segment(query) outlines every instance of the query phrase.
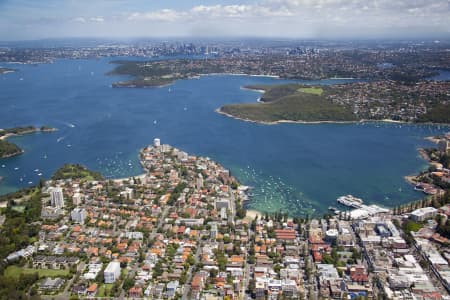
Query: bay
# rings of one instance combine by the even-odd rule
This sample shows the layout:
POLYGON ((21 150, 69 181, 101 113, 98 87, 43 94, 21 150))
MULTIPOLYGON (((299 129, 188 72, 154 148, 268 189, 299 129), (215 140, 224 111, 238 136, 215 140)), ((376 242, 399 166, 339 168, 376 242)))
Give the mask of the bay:
MULTIPOLYGON (((291 124, 265 125, 240 121, 217 114, 214 110, 226 103, 255 102, 261 94, 253 91, 243 90, 242 86, 250 84, 279 84, 287 81, 264 77, 218 75, 178 81, 169 87, 146 89, 112 89, 110 83, 127 77, 105 76, 114 66, 109 63, 110 59, 94 60, 59 60, 52 64, 15 66, 20 71, 0 76, 0 129, 23 125, 48 125, 60 129, 53 133, 39 133, 9 139, 25 150, 23 155, 0 160, 0 176, 5 177, 0 184, 1 195, 38 182, 41 177, 47 178, 64 163, 80 163, 111 178, 139 175, 142 171, 137 156, 139 149, 149 144, 156 137, 193 155, 208 156, 224 165, 244 184, 254 187, 254 196, 247 206, 260 211, 287 211, 293 215, 309 212, 324 213, 330 205, 335 205, 337 197, 348 193, 363 198, 366 202, 390 206, 423 197, 404 181, 404 176, 418 172, 426 167, 426 162, 419 157, 417 147, 432 145, 423 138, 448 131, 448 127, 438 126, 377 123, 335 124, 291 124)), ((318 82, 304 82, 314 84, 332 84, 345 82, 345 80, 326 80, 318 82)))

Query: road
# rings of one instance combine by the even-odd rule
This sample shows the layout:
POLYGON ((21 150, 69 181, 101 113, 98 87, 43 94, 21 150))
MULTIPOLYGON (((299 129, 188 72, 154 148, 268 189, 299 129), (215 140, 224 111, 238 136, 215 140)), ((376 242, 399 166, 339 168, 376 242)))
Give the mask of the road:
MULTIPOLYGON (((182 299, 185 300, 189 299, 188 296, 190 292, 190 284, 192 279, 193 271, 195 267, 195 264, 194 266, 190 266, 187 272, 186 281, 185 286, 184 284, 182 299)), ((196 250, 195 256, 194 257, 196 262, 198 262, 202 250, 201 250, 203 246, 203 243, 200 243, 196 250)))

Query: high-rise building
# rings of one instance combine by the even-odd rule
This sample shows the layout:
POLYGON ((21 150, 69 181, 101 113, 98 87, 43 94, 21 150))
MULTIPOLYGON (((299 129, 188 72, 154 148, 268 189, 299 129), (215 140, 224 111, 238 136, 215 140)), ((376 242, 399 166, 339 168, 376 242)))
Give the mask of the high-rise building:
POLYGON ((82 202, 82 194, 78 192, 75 192, 73 195, 72 200, 74 205, 80 205, 82 202))
POLYGON ((62 188, 58 187, 54 188, 53 188, 50 193, 51 201, 51 206, 59 208, 63 208, 64 206, 64 198, 62 188))
POLYGON ((197 178, 196 181, 196 188, 199 189, 203 188, 204 184, 204 182, 203 177, 201 173, 199 173, 197 178))
POLYGON ((109 283, 113 283, 120 277, 121 271, 120 263, 117 261, 113 261, 109 263, 104 271, 104 282, 108 284, 109 283))
POLYGON ((85 218, 86 220, 87 213, 85 209, 79 208, 74 208, 71 213, 72 222, 73 221, 82 224, 84 224, 85 218))

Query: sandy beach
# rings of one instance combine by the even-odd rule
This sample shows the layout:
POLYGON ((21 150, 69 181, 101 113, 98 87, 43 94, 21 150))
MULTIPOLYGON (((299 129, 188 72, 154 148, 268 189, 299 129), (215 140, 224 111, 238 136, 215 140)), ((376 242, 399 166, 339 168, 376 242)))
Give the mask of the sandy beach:
POLYGON ((285 123, 298 124, 350 124, 364 122, 371 122, 369 121, 364 120, 358 121, 304 121, 298 120, 300 121, 286 120, 280 120, 271 122, 267 121, 259 121, 253 120, 237 117, 228 113, 222 111, 221 108, 216 108, 215 112, 226 116, 235 119, 243 121, 261 124, 268 125, 273 125, 285 123))
POLYGON ((254 220, 257 215, 260 219, 262 215, 263 214, 255 210, 247 210, 246 213, 246 218, 249 220, 254 220))
POLYGON ((409 183, 413 185, 416 185, 417 183, 416 176, 414 175, 410 175, 408 176, 404 176, 405 180, 409 183))
POLYGON ((10 137, 15 135, 16 134, 9 133, 2 136, 0 136, 0 140, 4 140, 10 137))
POLYGON ((139 180, 145 179, 146 175, 145 173, 143 174, 142 174, 134 176, 126 177, 124 178, 112 179, 113 182, 119 183, 125 180, 126 181, 134 178, 137 179, 141 179, 139 180))

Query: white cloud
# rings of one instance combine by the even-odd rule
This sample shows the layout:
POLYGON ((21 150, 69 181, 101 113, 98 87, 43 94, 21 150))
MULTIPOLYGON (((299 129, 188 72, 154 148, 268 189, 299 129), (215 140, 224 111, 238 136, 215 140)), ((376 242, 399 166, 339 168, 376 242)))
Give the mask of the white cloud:
POLYGON ((99 17, 92 17, 88 19, 92 22, 102 23, 106 20, 102 17, 98 16, 99 17))
POLYGON ((195 6, 187 10, 183 11, 169 9, 165 9, 149 12, 134 12, 128 16, 128 20, 166 21, 171 22, 183 20, 199 20, 199 18, 208 19, 250 18, 263 17, 288 17, 294 15, 284 7, 279 9, 274 10, 270 7, 256 4, 254 5, 203 5, 195 6))
MULTIPOLYGON (((66 30, 78 35, 106 35, 129 36, 133 35, 178 36, 259 36, 304 37, 310 38, 319 37, 346 37, 391 36, 403 37, 409 35, 448 34, 450 30, 448 19, 450 13, 448 0, 258 0, 246 1, 247 4, 240 4, 238 0, 234 0, 236 4, 200 5, 193 5, 183 9, 167 5, 164 9, 141 10, 131 5, 132 0, 115 0, 115 8, 108 10, 107 6, 89 11, 82 9, 68 9, 66 15, 59 17, 60 26, 50 26, 51 20, 39 18, 39 24, 50 32, 60 29, 59 35, 64 35, 66 30)), ((108 4, 113 0, 98 0, 108 4)), ((29 18, 23 22, 29 24, 29 18)))
POLYGON ((128 16, 128 20, 140 20, 157 21, 161 21, 172 22, 178 20, 183 17, 187 15, 186 13, 177 11, 170 9, 165 9, 157 11, 142 13, 138 12, 132 13, 132 14, 128 16))
POLYGON ((72 21, 80 23, 86 23, 86 19, 82 17, 77 17, 73 19, 72 20, 72 21))

